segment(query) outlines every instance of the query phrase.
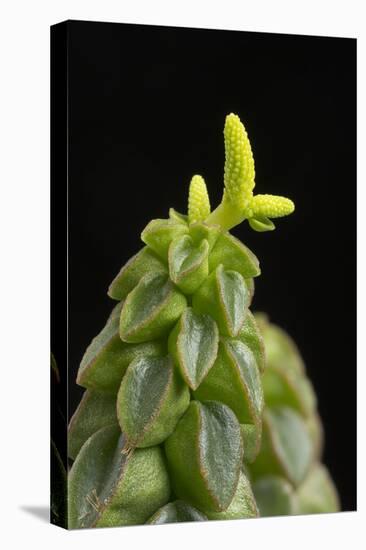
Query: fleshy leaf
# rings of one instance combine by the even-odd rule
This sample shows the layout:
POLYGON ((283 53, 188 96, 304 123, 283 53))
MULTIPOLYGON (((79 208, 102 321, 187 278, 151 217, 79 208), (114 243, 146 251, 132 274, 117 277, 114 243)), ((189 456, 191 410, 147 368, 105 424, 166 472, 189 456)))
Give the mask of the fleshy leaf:
POLYGON ((259 262, 256 256, 240 241, 230 233, 226 232, 221 234, 211 252, 209 258, 209 269, 211 273, 218 265, 222 264, 227 269, 237 271, 245 278, 252 278, 260 275, 260 271, 259 262))
POLYGON ((312 514, 338 512, 340 508, 339 498, 334 484, 325 466, 321 464, 315 464, 310 471, 306 478, 297 490, 297 514, 312 514))
POLYGON ((298 349, 295 343, 287 333, 275 324, 268 323, 262 315, 256 313, 255 316, 257 323, 259 321, 260 328, 264 341, 266 353, 266 360, 268 368, 285 369, 292 370, 299 374, 305 374, 305 369, 304 364, 298 349))
POLYGON ((86 390, 76 410, 69 423, 68 436, 68 454, 70 458, 74 460, 87 439, 97 431, 103 427, 117 423, 116 408, 116 399, 114 395, 110 395, 88 390, 86 390))
POLYGON ((253 485, 253 490, 260 514, 261 517, 282 516, 292 515, 297 512, 296 501, 293 488, 287 480, 281 477, 275 476, 266 476, 256 481, 253 485))
POLYGON ((249 224, 252 229, 258 232, 262 232, 271 231, 275 229, 275 226, 273 222, 268 218, 264 216, 257 215, 248 219, 249 224))
POLYGON ((169 211, 169 219, 175 222, 186 224, 188 224, 188 216, 180 213, 175 210, 174 208, 170 208, 169 211))
POLYGON ((319 461, 321 457, 323 452, 324 442, 324 432, 322 423, 319 415, 315 410, 305 421, 312 444, 313 450, 313 460, 319 461))
POLYGON ((189 230, 189 234, 193 241, 196 246, 200 244, 202 240, 207 240, 209 247, 209 251, 211 251, 218 239, 221 233, 221 230, 219 226, 209 225, 203 222, 198 222, 190 225, 189 230))
POLYGON ((267 406, 271 407, 282 406, 287 406, 294 409, 299 412, 302 416, 306 417, 312 414, 315 408, 316 400, 312 385, 308 379, 288 368, 276 368, 270 367, 265 370, 262 380, 263 387, 267 406))
POLYGON ((248 310, 243 326, 237 338, 245 344, 250 348, 254 355, 259 369, 262 374, 264 370, 266 362, 265 350, 264 341, 261 332, 253 315, 250 310, 248 310))
POLYGON ((206 280, 196 292, 193 296, 192 305, 194 310, 198 313, 204 313, 210 315, 217 323, 221 334, 234 337, 239 333, 243 325, 248 310, 250 299, 250 293, 243 277, 236 271, 225 270, 221 264, 206 280))
POLYGON ((252 463, 258 455, 260 449, 261 443, 262 426, 260 422, 259 424, 241 424, 241 430, 244 448, 244 461, 248 463, 252 463))
POLYGON ((206 402, 192 401, 188 409, 178 424, 176 429, 166 442, 165 447, 169 468, 171 472, 174 492, 178 497, 199 508, 206 511, 222 511, 227 509, 236 491, 242 458, 242 444, 239 424, 233 412, 223 404, 216 402, 206 402))
POLYGON ((165 343, 158 341, 145 342, 138 344, 129 344, 122 342, 119 333, 120 312, 123 304, 119 302, 113 310, 104 328, 93 340, 87 349, 82 359, 77 376, 77 383, 82 386, 96 391, 117 394, 119 388, 124 374, 131 361, 138 357, 145 356, 162 356, 165 352, 165 343))
POLYGON ((186 299, 173 285, 166 276, 158 274, 151 274, 143 277, 137 286, 128 296, 122 308, 120 320, 120 336, 123 341, 133 343, 137 343, 156 339, 165 335, 180 316, 186 306, 186 299))
POLYGON ((190 397, 188 388, 174 371, 172 361, 170 357, 162 358, 140 358, 129 365, 119 390, 117 402, 117 414, 121 428, 127 439, 126 447, 147 447, 161 443, 172 433, 178 421, 189 405, 190 397))
POLYGON ((110 285, 108 291, 108 295, 113 299, 118 300, 122 300, 127 296, 130 291, 134 289, 144 275, 151 272, 162 273, 167 273, 167 268, 160 259, 156 256, 154 252, 147 247, 144 247, 125 264, 110 285))
POLYGON ((216 361, 203 381, 194 393, 195 397, 200 400, 219 400, 231 408, 236 415, 240 423, 260 424, 264 403, 260 375, 253 353, 247 346, 239 341, 226 339, 219 343, 219 350, 216 361))
POLYGON ((313 454, 312 446, 309 434, 306 426, 303 420, 294 410, 284 407, 270 410, 266 409, 263 416, 262 446, 256 460, 250 467, 251 473, 255 479, 263 475, 268 474, 279 475, 286 478, 292 485, 297 486, 303 481, 310 467, 313 454))
POLYGON ((200 511, 184 502, 184 501, 177 500, 167 504, 161 508, 148 520, 147 524, 156 524, 177 523, 186 522, 207 521, 208 518, 200 511))
POLYGON ((225 511, 219 512, 207 512, 208 519, 213 520, 220 520, 241 519, 258 517, 259 513, 249 480, 243 472, 241 472, 236 492, 229 506, 225 511))
POLYGON ((69 473, 69 488, 68 503, 69 529, 80 528, 144 524, 154 511, 168 502, 170 494, 170 485, 162 451, 159 447, 153 447, 146 449, 137 449, 127 454, 121 453, 126 442, 117 425, 102 428, 90 437, 85 443, 79 453, 69 473))
POLYGON ((207 240, 203 240, 196 248, 191 237, 186 235, 173 240, 170 245, 168 254, 170 279, 186 294, 192 294, 201 285, 208 275, 208 244, 207 240))
POLYGON ((219 334, 217 326, 215 322, 209 315, 196 314, 191 308, 187 308, 183 313, 180 319, 170 335, 168 345, 169 350, 180 370, 181 375, 190 388, 194 390, 198 387, 213 365, 217 355, 219 334))
POLYGON ((146 244, 161 258, 167 262, 168 250, 171 242, 175 239, 188 233, 188 226, 180 222, 169 219, 154 219, 145 228, 141 234, 142 241, 146 244))

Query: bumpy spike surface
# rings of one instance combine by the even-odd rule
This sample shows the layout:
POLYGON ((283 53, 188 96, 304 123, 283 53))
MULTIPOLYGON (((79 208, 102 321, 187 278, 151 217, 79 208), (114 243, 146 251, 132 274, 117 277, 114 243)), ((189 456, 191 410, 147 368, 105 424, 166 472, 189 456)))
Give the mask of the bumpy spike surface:
POLYGON ((248 136, 244 126, 237 115, 231 113, 226 118, 224 131, 225 145, 225 161, 224 182, 226 191, 225 198, 243 210, 246 211, 250 204, 253 189, 255 185, 255 171, 253 154, 248 136))
POLYGON ((294 203, 289 199, 284 197, 266 194, 262 195, 259 194, 253 197, 251 205, 254 215, 265 216, 271 218, 277 218, 285 216, 290 214, 294 211, 295 207, 294 203))
POLYGON ((205 220, 210 213, 210 201, 205 182, 202 176, 198 175, 194 175, 191 181, 189 189, 188 208, 188 219, 189 223, 192 223, 205 220))

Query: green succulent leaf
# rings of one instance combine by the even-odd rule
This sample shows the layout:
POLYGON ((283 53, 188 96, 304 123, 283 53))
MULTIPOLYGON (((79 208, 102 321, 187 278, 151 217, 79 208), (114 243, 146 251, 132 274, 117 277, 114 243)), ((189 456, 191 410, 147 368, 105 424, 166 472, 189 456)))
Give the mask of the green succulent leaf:
POLYGON ((319 461, 321 457, 323 452, 324 442, 324 432, 322 423, 319 415, 316 410, 309 417, 305 419, 305 423, 312 443, 313 451, 313 460, 319 461))
POLYGON ((237 337, 238 341, 239 340, 249 347, 253 353, 258 367, 261 373, 263 373, 265 368, 266 362, 266 356, 264 342, 262 335, 254 316, 249 309, 248 310, 243 326, 237 337))
POLYGON ((221 234, 211 252, 209 258, 209 268, 210 272, 217 268, 221 263, 226 269, 236 271, 241 274, 244 278, 250 278, 260 276, 260 271, 259 262, 256 256, 240 241, 229 233, 227 232, 221 234))
POLYGON ((308 430, 302 418, 293 409, 282 407, 274 409, 266 409, 263 416, 262 446, 256 460, 250 467, 252 476, 256 479, 261 476, 268 474, 279 475, 286 478, 292 485, 297 486, 303 481, 310 467, 313 455, 312 445, 308 430))
POLYGON ((173 240, 170 245, 168 254, 169 262, 169 269, 170 279, 186 294, 192 294, 201 285, 208 275, 208 252, 209 246, 207 240, 203 240, 196 248, 192 239, 188 234, 173 240))
POLYGON ((193 308, 197 313, 208 314, 217 322, 221 335, 236 337, 243 326, 250 302, 250 293, 243 277, 236 271, 225 270, 221 264, 214 270, 193 296, 192 301, 193 308))
POLYGON ((162 356, 165 352, 165 343, 158 341, 145 342, 138 344, 129 344, 122 342, 119 333, 120 314, 123 303, 119 303, 113 310, 104 328, 93 340, 83 356, 78 372, 77 379, 77 383, 82 386, 100 392, 104 392, 116 395, 118 391, 125 372, 129 364, 136 358, 144 356, 162 356))
POLYGON ((253 352, 241 341, 226 339, 220 342, 217 358, 213 366, 194 394, 195 398, 202 400, 216 400, 226 404, 234 411, 240 423, 246 423, 260 425, 264 403, 260 375, 253 352))
POLYGON ((128 296, 122 307, 120 322, 120 336, 123 341, 130 343, 138 343, 156 339, 165 335, 178 319, 185 308, 187 303, 185 298, 164 275, 158 274, 151 274, 143 277, 137 286, 128 296))
POLYGON ((253 463, 258 454, 260 449, 261 443, 262 427, 261 422, 257 424, 241 424, 241 430, 244 448, 244 462, 249 463, 253 463))
POLYGON ((177 500, 167 504, 161 508, 148 520, 147 524, 158 524, 177 523, 186 522, 207 521, 208 518, 200 511, 184 502, 184 501, 177 500))
POLYGON ((154 219, 145 228, 141 234, 142 241, 146 244, 161 258, 165 261, 167 261, 169 245, 175 239, 188 233, 188 226, 180 221, 182 220, 177 221, 169 219, 154 219))
POLYGON ((256 502, 258 506, 261 517, 281 516, 285 515, 286 516, 295 514, 297 510, 297 505, 293 487, 291 485, 286 479, 278 476, 264 476, 256 481, 253 485, 253 490, 256 502))
POLYGON ((303 361, 296 345, 292 338, 283 330, 274 324, 268 322, 263 315, 256 313, 255 317, 260 327, 265 346, 266 354, 266 360, 268 368, 283 369, 292 370, 299 374, 305 374, 305 369, 303 361))
POLYGON ((328 471, 324 465, 318 463, 313 466, 306 478, 297 490, 297 514, 312 514, 337 512, 341 509, 337 491, 328 471))
POLYGON ((170 208, 169 211, 169 219, 177 223, 182 223, 188 225, 188 216, 178 212, 173 208, 170 208))
POLYGON ((265 369, 262 380, 266 403, 268 407, 287 406, 294 409, 299 412, 302 416, 306 417, 312 414, 316 405, 315 395, 311 384, 308 379, 292 370, 284 368, 279 369, 274 367, 265 369))
POLYGON ((123 300, 137 285, 143 276, 149 273, 167 273, 167 269, 163 262, 159 259, 153 251, 147 247, 144 247, 125 264, 110 285, 108 290, 108 294, 112 299, 119 300, 123 300))
POLYGON ((254 230, 258 232, 262 232, 271 231, 275 229, 275 225, 274 224, 270 219, 265 216, 263 216, 257 215, 257 216, 249 218, 248 222, 249 222, 250 227, 254 230))
POLYGON ((217 326, 215 322, 210 316, 196 313, 190 308, 186 308, 177 324, 169 336, 168 347, 171 354, 179 368, 181 375, 190 388, 194 390, 198 387, 213 365, 217 355, 218 347, 219 335, 217 326))
POLYGON ((200 244, 202 240, 207 240, 209 247, 209 251, 211 251, 218 239, 221 233, 221 230, 219 226, 209 225, 203 222, 197 222, 189 225, 189 234, 193 241, 196 246, 200 244))
POLYGON ((165 443, 165 449, 175 494, 181 499, 206 512, 213 511, 222 511, 227 509, 235 494, 238 482, 243 450, 239 424, 234 414, 227 406, 217 402, 212 402, 201 403, 197 401, 192 401, 188 409, 178 424, 175 430, 165 443))
POLYGON ((126 445, 131 448, 136 447, 147 447, 161 443, 172 433, 178 421, 189 405, 190 397, 188 388, 174 370, 172 361, 170 357, 158 358, 146 358, 142 357, 134 361, 129 365, 118 394, 117 403, 117 414, 121 428, 127 439, 126 445))
POLYGON ((90 437, 85 443, 79 453, 69 473, 69 490, 68 509, 69 529, 79 528, 144 524, 154 511, 168 502, 170 494, 170 484, 164 461, 163 453, 159 447, 153 447, 146 449, 137 449, 126 455, 122 451, 125 445, 125 439, 117 425, 102 428, 90 437))
POLYGON ((114 395, 110 395, 88 390, 86 390, 76 410, 69 423, 68 436, 68 454, 71 459, 75 460, 81 448, 87 439, 102 427, 117 423, 116 408, 116 399, 114 395))
POLYGON ((242 519, 258 517, 259 514, 257 506, 251 487, 249 480, 243 472, 240 472, 239 482, 234 496, 229 506, 225 511, 219 512, 207 512, 208 519, 213 520, 219 520, 242 519))

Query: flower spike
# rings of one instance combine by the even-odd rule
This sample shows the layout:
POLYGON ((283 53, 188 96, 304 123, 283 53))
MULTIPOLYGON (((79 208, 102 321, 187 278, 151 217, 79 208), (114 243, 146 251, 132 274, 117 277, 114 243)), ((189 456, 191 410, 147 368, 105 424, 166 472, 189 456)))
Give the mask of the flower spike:
POLYGON ((295 208, 294 204, 291 200, 284 197, 269 195, 259 195, 253 196, 253 190, 255 186, 255 171, 253 155, 249 139, 244 126, 237 115, 231 113, 226 118, 224 130, 225 146, 225 161, 224 182, 225 188, 221 204, 209 215, 206 222, 220 225, 224 229, 229 229, 248 219, 250 226, 257 231, 265 231, 272 230, 276 228, 269 218, 277 218, 291 214, 295 208))
POLYGON ((255 173, 254 160, 251 147, 250 142, 245 129, 238 116, 230 113, 226 118, 224 130, 225 146, 225 159, 224 182, 226 191, 225 198, 240 208, 244 211, 248 211, 253 194, 253 190, 255 185, 255 173))
POLYGON ((189 223, 192 223, 205 220, 209 216, 210 212, 210 203, 206 185, 204 179, 199 175, 194 175, 191 181, 189 190, 188 207, 188 219, 189 223))

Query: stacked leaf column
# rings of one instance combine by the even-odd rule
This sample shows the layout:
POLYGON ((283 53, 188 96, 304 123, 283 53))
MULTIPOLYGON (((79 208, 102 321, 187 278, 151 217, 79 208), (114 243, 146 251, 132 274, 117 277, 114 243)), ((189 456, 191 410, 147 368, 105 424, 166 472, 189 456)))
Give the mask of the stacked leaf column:
POLYGON ((87 389, 69 427, 69 454, 75 461, 69 476, 69 527, 80 527, 145 523, 161 506, 171 501, 170 507, 205 519, 250 517, 259 514, 243 467, 244 463, 253 461, 259 450, 262 426, 263 396, 260 374, 264 367, 263 341, 254 318, 249 309, 254 290, 253 278, 260 273, 257 259, 240 241, 218 227, 199 222, 188 224, 187 218, 171 210, 170 219, 151 221, 141 235, 146 246, 124 266, 109 288, 109 296, 119 301, 101 333, 92 341, 81 362, 77 382, 87 389))
POLYGON ((261 516, 268 516, 332 512, 338 511, 340 506, 336 489, 326 468, 321 462, 323 446, 323 428, 317 409, 316 396, 311 383, 306 374, 305 365, 293 340, 280 327, 268 322, 266 315, 256 315, 265 344, 266 354, 266 368, 262 378, 266 406, 263 417, 263 433, 261 450, 254 463, 250 467, 252 485, 261 516))

